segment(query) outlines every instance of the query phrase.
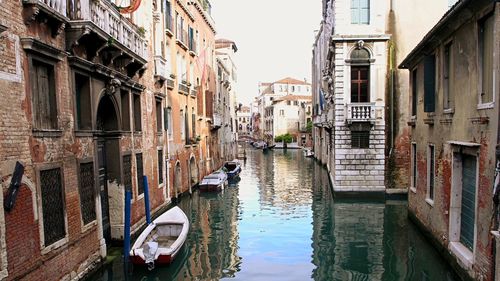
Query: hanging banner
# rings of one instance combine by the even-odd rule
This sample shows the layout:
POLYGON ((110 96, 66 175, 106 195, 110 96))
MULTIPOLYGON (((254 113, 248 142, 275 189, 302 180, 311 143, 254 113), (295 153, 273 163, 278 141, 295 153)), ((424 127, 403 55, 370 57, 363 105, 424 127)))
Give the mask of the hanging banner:
POLYGON ((119 7, 119 9, 120 13, 124 14, 128 13, 132 13, 136 11, 139 7, 141 3, 141 0, 132 0, 129 6, 125 7, 119 7))

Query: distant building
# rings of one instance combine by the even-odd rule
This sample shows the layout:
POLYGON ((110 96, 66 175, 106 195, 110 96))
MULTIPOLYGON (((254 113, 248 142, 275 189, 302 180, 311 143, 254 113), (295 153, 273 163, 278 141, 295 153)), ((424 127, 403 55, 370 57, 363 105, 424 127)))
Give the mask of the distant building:
POLYGON ((251 123, 251 112, 250 107, 246 106, 242 106, 236 113, 237 129, 239 139, 240 138, 244 136, 249 136, 252 130, 251 123))
POLYGON ((302 104, 310 102, 311 85, 307 81, 303 81, 288 77, 271 83, 259 83, 259 96, 256 98, 259 121, 258 126, 254 132, 256 138, 264 140, 269 143, 273 143, 276 136, 288 133, 294 134, 296 143, 301 124, 306 120, 299 120, 299 109, 302 104), (279 108, 277 112, 275 108, 279 108))

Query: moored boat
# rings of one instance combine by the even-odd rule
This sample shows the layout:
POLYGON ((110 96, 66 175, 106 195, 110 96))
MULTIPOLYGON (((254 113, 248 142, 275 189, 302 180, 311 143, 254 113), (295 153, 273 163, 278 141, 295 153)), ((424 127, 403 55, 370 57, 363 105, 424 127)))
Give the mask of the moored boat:
POLYGON ((200 191, 220 191, 224 189, 227 184, 227 180, 228 180, 227 174, 223 171, 222 170, 218 170, 204 177, 198 186, 199 186, 200 191))
POLYGON ((223 166, 226 171, 228 179, 231 179, 237 176, 238 176, 241 171, 241 166, 239 162, 236 159, 232 161, 228 161, 224 163, 224 166, 223 166))
POLYGON ((146 228, 139 236, 133 245, 130 251, 130 259, 133 264, 143 265, 147 265, 150 270, 153 269, 155 264, 170 264, 174 259, 185 242, 189 229, 189 221, 186 215, 180 208, 176 206, 162 214, 146 227, 146 228))
POLYGON ((304 152, 304 156, 307 157, 312 157, 314 156, 314 152, 310 149, 305 149, 304 152))

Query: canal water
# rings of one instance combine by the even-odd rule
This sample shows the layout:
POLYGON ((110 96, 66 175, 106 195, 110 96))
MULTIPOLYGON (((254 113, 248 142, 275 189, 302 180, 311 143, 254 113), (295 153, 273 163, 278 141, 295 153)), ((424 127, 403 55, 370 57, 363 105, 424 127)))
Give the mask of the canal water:
POLYGON ((358 281, 373 280, 459 280, 417 229, 407 218, 406 201, 382 201, 333 199, 327 174, 324 168, 313 159, 303 157, 301 150, 276 150, 265 153, 248 147, 247 152, 248 158, 242 166, 241 180, 220 193, 200 193, 196 190, 192 196, 183 197, 179 205, 186 213, 192 225, 185 245, 173 264, 150 271, 144 268, 130 266, 124 269, 123 260, 118 258, 89 279, 107 281, 114 280, 246 280, 354 280, 358 281))

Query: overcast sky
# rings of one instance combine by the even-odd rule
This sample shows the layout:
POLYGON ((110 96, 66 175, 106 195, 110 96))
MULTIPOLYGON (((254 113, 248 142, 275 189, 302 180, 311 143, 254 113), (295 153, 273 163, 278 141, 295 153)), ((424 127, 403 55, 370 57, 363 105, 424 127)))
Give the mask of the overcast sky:
POLYGON ((305 78, 311 82, 311 64, 312 48, 314 37, 314 31, 319 28, 321 20, 321 0, 221 0, 211 0, 212 8, 212 16, 216 24, 217 33, 216 38, 223 38, 235 41, 238 49, 235 59, 237 66, 238 83, 237 88, 239 101, 247 105, 258 93, 258 82, 272 82, 289 76, 301 80, 305 78))

